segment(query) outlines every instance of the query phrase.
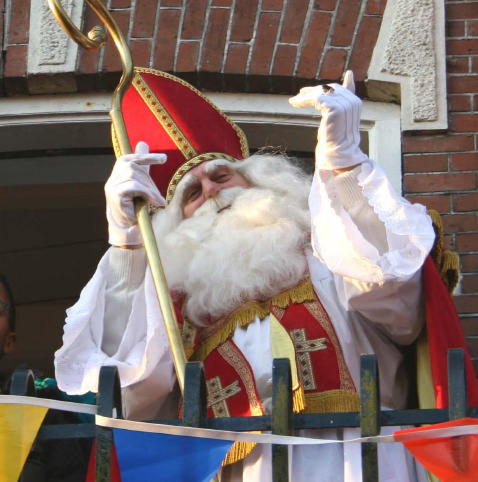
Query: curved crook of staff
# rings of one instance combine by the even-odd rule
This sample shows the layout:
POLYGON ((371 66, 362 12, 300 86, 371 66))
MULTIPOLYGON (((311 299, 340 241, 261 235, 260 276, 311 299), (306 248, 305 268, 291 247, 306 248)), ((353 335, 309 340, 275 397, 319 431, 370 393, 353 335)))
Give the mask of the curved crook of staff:
MULTIPOLYGON (((147 256, 164 320, 180 389, 184 394, 184 383, 186 359, 183 345, 176 318, 174 309, 153 231, 146 201, 141 198, 135 198, 135 209, 147 256)), ((131 54, 125 38, 112 16, 100 0, 85 0, 105 25, 115 44, 121 59, 123 71, 120 81, 113 94, 110 116, 119 146, 122 155, 132 152, 127 134, 121 109, 122 99, 133 78, 134 72, 131 54)), ((58 23, 73 40, 86 49, 96 49, 105 43, 106 33, 103 27, 95 27, 85 36, 74 24, 63 9, 58 0, 47 0, 48 4, 58 23)))

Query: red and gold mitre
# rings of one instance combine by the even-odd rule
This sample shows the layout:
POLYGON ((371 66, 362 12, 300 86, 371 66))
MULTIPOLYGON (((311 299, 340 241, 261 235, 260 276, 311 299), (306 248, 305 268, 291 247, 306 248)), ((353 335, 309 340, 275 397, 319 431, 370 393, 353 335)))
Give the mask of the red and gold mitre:
MULTIPOLYGON (((248 148, 245 136, 241 129, 229 119, 198 90, 186 82, 172 75, 151 69, 135 68, 134 78, 132 84, 125 93, 122 103, 122 109, 126 130, 132 148, 141 140, 149 144, 150 152, 166 153, 168 157, 166 164, 151 166, 150 173, 163 196, 170 201, 174 193, 175 188, 180 180, 189 170, 205 161, 219 158, 234 161, 240 160, 248 156, 248 148)), ((118 144, 114 142, 116 156, 120 155, 118 144)))

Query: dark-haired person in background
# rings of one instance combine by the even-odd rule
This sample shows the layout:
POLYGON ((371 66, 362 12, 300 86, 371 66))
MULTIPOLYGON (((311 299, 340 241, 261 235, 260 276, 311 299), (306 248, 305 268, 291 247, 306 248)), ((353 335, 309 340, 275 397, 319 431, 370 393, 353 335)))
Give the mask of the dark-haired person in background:
MULTIPOLYGON (((91 442, 87 439, 68 439, 61 440, 38 441, 34 443, 18 482, 83 482, 85 479, 91 442)), ((5 276, 0 273, 0 359, 5 355, 13 353, 16 347, 16 315, 14 299, 11 288, 5 276)), ((55 380, 50 378, 44 379, 36 378, 35 383, 38 397, 63 400, 72 398, 66 396, 57 388, 55 380)), ((75 423, 79 422, 77 415, 73 413, 51 410, 47 413, 44 423, 48 425, 75 423)), ((10 373, 2 373, 0 380, 0 394, 9 394, 10 373)), ((94 395, 91 400, 83 398, 75 401, 86 401, 94 404, 94 395)))

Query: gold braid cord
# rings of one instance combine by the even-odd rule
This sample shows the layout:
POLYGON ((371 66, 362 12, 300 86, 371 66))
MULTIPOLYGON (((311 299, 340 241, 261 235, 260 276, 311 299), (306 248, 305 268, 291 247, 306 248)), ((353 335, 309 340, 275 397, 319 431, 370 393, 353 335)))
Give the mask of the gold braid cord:
POLYGON ((440 214, 434 210, 429 210, 428 213, 432 219, 434 231, 435 229, 436 239, 433 247, 431 253, 432 258, 437 266, 443 280, 447 286, 449 291, 452 292, 458 283, 460 276, 460 263, 458 254, 452 251, 444 249, 444 226, 440 214))

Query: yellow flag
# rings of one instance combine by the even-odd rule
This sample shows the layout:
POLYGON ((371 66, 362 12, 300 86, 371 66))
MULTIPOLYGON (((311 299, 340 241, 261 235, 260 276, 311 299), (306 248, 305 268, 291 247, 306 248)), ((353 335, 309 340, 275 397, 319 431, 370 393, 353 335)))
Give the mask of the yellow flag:
POLYGON ((28 405, 12 404, 0 404, 0 480, 3 482, 17 482, 32 445, 48 409, 49 408, 28 405))

